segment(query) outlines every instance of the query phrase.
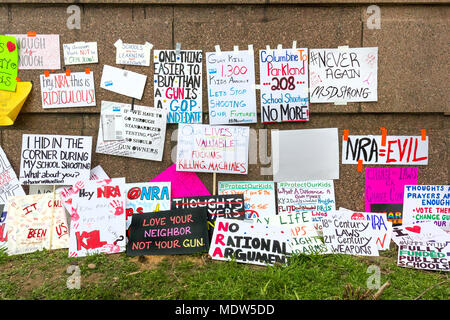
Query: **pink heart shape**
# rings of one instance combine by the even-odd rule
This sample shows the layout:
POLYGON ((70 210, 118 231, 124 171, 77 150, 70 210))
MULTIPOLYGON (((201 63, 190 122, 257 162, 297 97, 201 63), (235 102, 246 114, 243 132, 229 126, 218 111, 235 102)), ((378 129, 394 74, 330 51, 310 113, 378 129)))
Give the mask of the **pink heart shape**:
POLYGON ((13 52, 16 48, 15 44, 13 42, 9 41, 8 43, 7 41, 7 47, 9 52, 13 52))
POLYGON ((416 233, 420 233, 421 231, 421 227, 419 226, 415 226, 413 227, 406 227, 405 229, 411 232, 416 233))

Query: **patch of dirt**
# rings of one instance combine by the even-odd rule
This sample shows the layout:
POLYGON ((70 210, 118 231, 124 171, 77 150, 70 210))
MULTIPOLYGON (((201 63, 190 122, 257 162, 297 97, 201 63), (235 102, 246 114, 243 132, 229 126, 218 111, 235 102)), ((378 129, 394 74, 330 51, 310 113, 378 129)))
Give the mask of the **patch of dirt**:
POLYGON ((169 264, 173 266, 183 261, 188 261, 192 263, 197 266, 201 266, 205 264, 205 260, 200 256, 173 255, 151 255, 147 256, 134 257, 130 258, 130 261, 134 262, 139 268, 140 271, 153 270, 157 268, 160 263, 164 260, 168 261, 169 264))

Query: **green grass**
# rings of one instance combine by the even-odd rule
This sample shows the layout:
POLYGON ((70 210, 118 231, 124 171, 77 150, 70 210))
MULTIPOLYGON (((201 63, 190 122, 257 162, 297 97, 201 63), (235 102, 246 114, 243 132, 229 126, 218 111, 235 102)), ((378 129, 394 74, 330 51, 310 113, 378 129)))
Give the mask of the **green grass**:
POLYGON ((9 256, 0 252, 0 299, 198 299, 270 299, 285 300, 308 299, 349 299, 348 295, 344 295, 344 288, 350 284, 354 289, 367 290, 368 266, 375 265, 381 268, 381 284, 389 281, 390 285, 383 293, 380 299, 414 299, 422 295, 421 299, 437 299, 448 300, 450 291, 448 273, 417 270, 397 267, 395 250, 383 252, 381 257, 356 257, 344 255, 302 256, 294 257, 290 266, 261 267, 233 262, 220 262, 210 260, 207 255, 175 256, 149 256, 144 259, 127 257, 125 253, 110 255, 98 255, 82 258, 68 258, 66 249, 56 251, 43 251, 25 255, 9 256), (81 276, 81 289, 68 289, 66 283, 71 274, 67 273, 67 269, 71 264, 78 265, 81 276), (96 265, 91 269, 90 264, 96 265))

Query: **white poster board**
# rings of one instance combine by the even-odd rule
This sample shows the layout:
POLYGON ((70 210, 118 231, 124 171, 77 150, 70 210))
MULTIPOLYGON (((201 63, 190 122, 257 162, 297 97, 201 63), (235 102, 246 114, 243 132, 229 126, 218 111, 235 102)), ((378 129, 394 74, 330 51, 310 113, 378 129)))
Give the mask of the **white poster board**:
POLYGON ((150 54, 153 47, 152 43, 146 42, 143 44, 137 44, 123 43, 121 39, 119 39, 113 44, 116 48, 116 64, 132 65, 141 66, 150 66, 150 54))
POLYGON ((147 76, 142 74, 114 67, 108 65, 104 65, 100 85, 101 88, 136 99, 141 100, 143 95, 144 90, 147 78, 147 76))
POLYGON ((97 42, 75 42, 73 43, 63 44, 64 56, 64 61, 65 65, 91 64, 98 63, 98 57, 97 42))

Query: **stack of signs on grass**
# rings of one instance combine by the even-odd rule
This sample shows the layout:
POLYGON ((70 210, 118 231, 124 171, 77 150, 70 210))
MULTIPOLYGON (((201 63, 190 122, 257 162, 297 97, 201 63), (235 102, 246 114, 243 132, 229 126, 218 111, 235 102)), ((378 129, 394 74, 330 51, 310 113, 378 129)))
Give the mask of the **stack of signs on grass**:
POLYGON ((379 256, 378 248, 376 241, 377 235, 371 227, 371 221, 363 219, 359 220, 352 219, 348 216, 343 215, 342 212, 335 212, 329 214, 326 218, 322 219, 324 243, 328 248, 331 253, 365 256, 379 256))
POLYGON ((64 56, 64 61, 65 65, 69 65, 88 64, 98 63, 98 59, 97 42, 74 42, 76 43, 63 44, 64 56))
POLYGON ((61 68, 60 55, 60 48, 59 35, 49 34, 45 35, 41 34, 12 34, 17 40, 17 44, 19 48, 19 70, 35 69, 46 70, 56 70, 61 68))
POLYGON ((271 226, 278 226, 284 229, 290 240, 289 243, 292 253, 293 254, 321 254, 328 253, 328 249, 319 237, 317 232, 312 222, 308 216, 308 214, 297 212, 294 213, 269 216, 254 219, 255 223, 260 223, 271 226))
POLYGON ((0 90, 11 91, 15 92, 16 91, 18 71, 18 51, 16 39, 14 37, 8 36, 0 35, 0 90))
POLYGON ((106 101, 102 101, 101 114, 98 135, 96 152, 105 154, 157 161, 162 161, 164 149, 166 126, 166 121, 165 112, 159 109, 143 106, 126 104, 106 101))
POLYGON ((118 39, 114 45, 116 48, 116 64, 132 65, 141 66, 150 66, 150 53, 153 46, 151 43, 147 42, 144 44, 135 44, 123 43, 121 39, 118 39))
POLYGON ((275 195, 275 186, 274 182, 264 181, 244 181, 240 182, 231 181, 219 182, 218 191, 220 195, 237 195, 244 194, 245 214, 245 219, 259 218, 269 216, 276 214, 275 195))
POLYGON ((311 103, 336 103, 377 101, 377 82, 378 60, 378 47, 350 48, 348 46, 335 49, 310 49, 310 65, 309 69, 310 77, 310 91, 311 103))
POLYGON ((213 195, 209 196, 185 197, 177 198, 172 198, 172 208, 181 209, 207 208, 208 218, 208 225, 209 237, 211 240, 215 226, 215 222, 219 217, 223 217, 227 219, 240 220, 244 220, 245 216, 244 201, 244 196, 238 194, 236 195, 221 195, 217 196, 213 195))
POLYGON ((309 121, 308 78, 308 48, 301 48, 299 49, 282 49, 260 50, 260 71, 261 115, 263 123, 280 122, 309 121))
POLYGON ((271 130, 271 135, 273 166, 273 178, 275 182, 292 181, 319 180, 324 180, 339 179, 339 147, 338 132, 337 128, 323 128, 319 129, 283 130, 271 130))
POLYGON ((342 164, 358 164, 358 160, 362 160, 363 164, 384 165, 428 165, 428 137, 414 136, 387 136, 384 138, 380 135, 373 136, 371 135, 350 135, 346 138, 344 137, 342 145, 342 164))
POLYGON ((41 95, 42 106, 44 109, 55 108, 96 106, 95 89, 94 77, 93 72, 89 71, 79 72, 53 74, 53 73, 40 75, 41 95))
POLYGON ((130 227, 127 248, 127 256, 153 255, 182 254, 190 254, 202 252, 206 252, 209 246, 209 242, 207 228, 207 210, 204 206, 203 208, 185 209, 173 209, 169 211, 164 211, 152 213, 144 213, 134 216, 130 227))
POLYGON ((71 213, 69 257, 81 257, 94 254, 105 253, 110 254, 124 251, 126 242, 125 235, 125 205, 126 199, 125 188, 125 184, 113 179, 98 181, 87 181, 84 186, 80 188, 73 198, 73 210, 71 213))
POLYGON ((207 62, 207 75, 208 97, 210 124, 257 123, 255 83, 254 54, 253 50, 237 51, 219 52, 209 52, 206 54, 207 62))
POLYGON ((221 217, 216 220, 216 225, 210 247, 209 254, 213 260, 222 260, 229 261, 234 260, 238 262, 260 265, 273 265, 277 263, 284 265, 289 264, 291 254, 288 236, 285 229, 277 226, 269 226, 259 223, 253 223, 245 221, 231 220, 221 217))
POLYGON ((26 195, 18 180, 16 174, 13 169, 6 155, 0 145, 0 204, 5 204, 8 198, 8 197, 15 196, 26 195))
POLYGON ((92 137, 84 136, 52 135, 46 135, 24 134, 22 137, 22 146, 20 172, 19 179, 21 184, 60 185, 71 185, 80 180, 88 180, 90 175, 91 163, 92 137))
POLYGON ((147 182, 145 183, 130 183, 126 184, 127 199, 126 202, 126 228, 128 229, 131 223, 133 215, 140 214, 147 212, 153 212, 166 211, 171 209, 171 186, 170 182, 153 183, 147 182))
POLYGON ((147 80, 147 76, 142 74, 119 68, 113 67, 108 65, 104 65, 100 85, 101 88, 123 95, 140 100, 142 99, 143 94, 145 86, 147 80))
POLYGON ((322 229, 321 219, 327 216, 327 213, 336 210, 335 203, 334 185, 333 180, 326 180, 322 181, 319 180, 315 181, 281 182, 278 185, 277 193, 278 197, 278 214, 282 215, 303 212, 309 212, 314 226, 320 234, 322 229))
POLYGON ((68 248, 69 244, 69 235, 67 222, 64 208, 61 202, 59 194, 55 193, 24 196, 16 196, 8 198, 7 211, 8 211, 7 220, 8 237, 7 242, 9 255, 29 253, 45 249, 50 250, 55 249, 68 248))
POLYGON ((450 185, 407 185, 404 190, 403 213, 403 224, 407 225, 422 222, 432 222, 446 232, 450 234, 450 185))
POLYGON ((210 172, 238 174, 248 174, 248 169, 249 127, 236 126, 214 126, 198 124, 179 124, 178 131, 177 160, 177 171, 210 172))
POLYGON ((402 225, 402 219, 404 192, 404 185, 417 185, 418 167, 406 167, 404 168, 366 168, 365 173, 365 212, 381 212, 386 214, 389 222, 390 221, 395 225, 402 225))
POLYGON ((167 111, 167 119, 168 123, 202 123, 202 50, 180 50, 178 55, 177 50, 154 50, 154 105, 167 111))

